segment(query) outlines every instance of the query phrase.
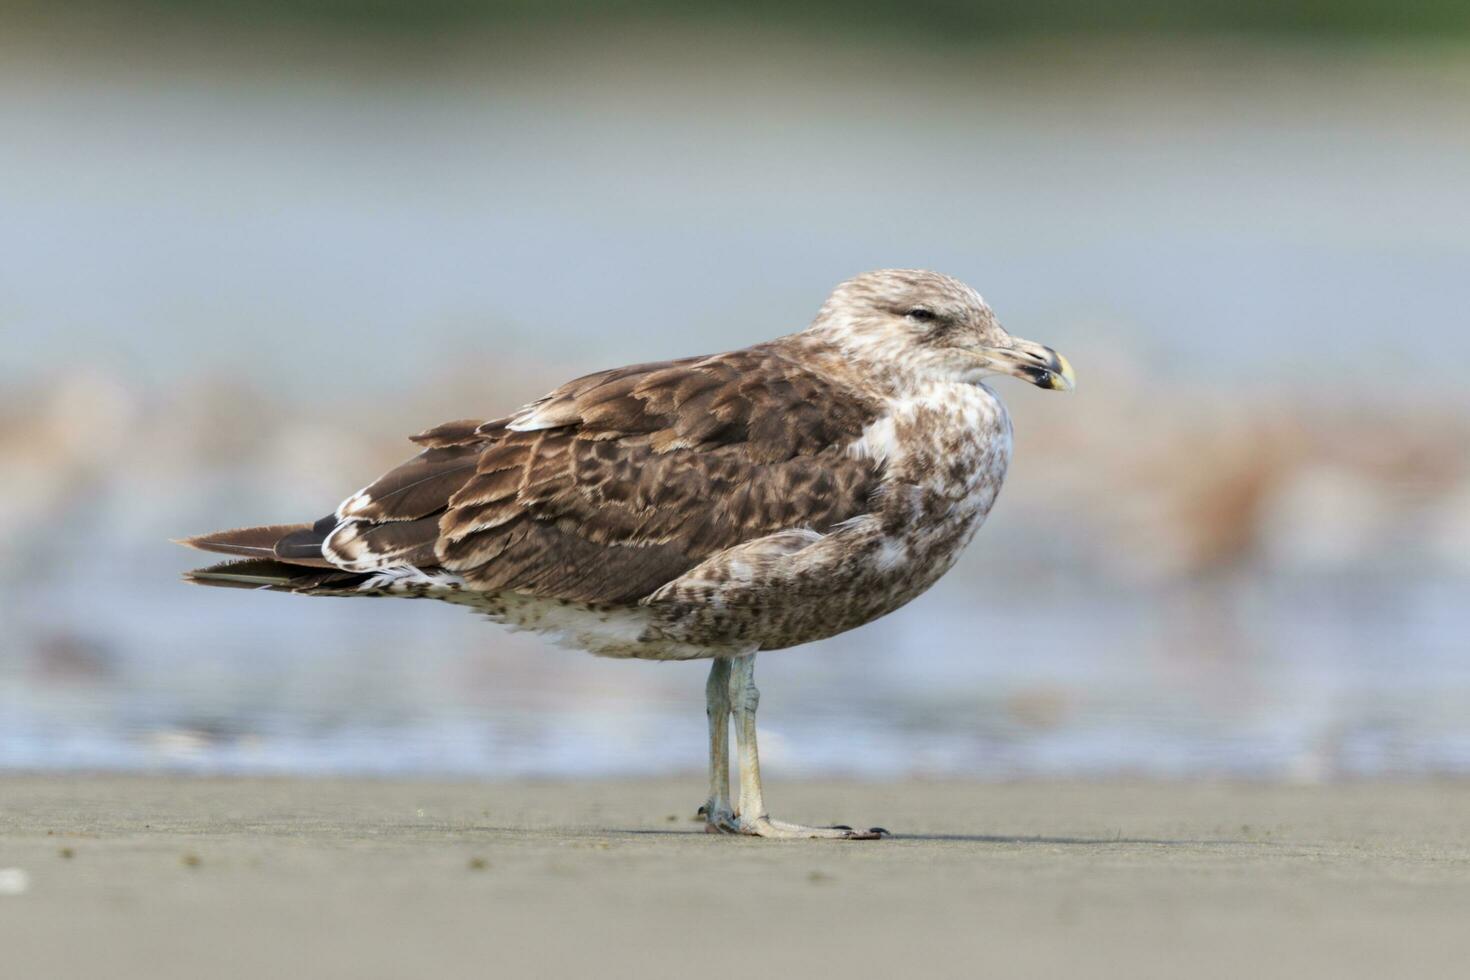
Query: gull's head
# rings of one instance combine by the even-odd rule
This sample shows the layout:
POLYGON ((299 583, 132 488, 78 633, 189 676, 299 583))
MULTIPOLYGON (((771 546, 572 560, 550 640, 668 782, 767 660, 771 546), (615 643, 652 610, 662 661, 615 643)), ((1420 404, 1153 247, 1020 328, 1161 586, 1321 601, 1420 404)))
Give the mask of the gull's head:
POLYGON ((1076 380, 1067 360, 1049 347, 1009 335, 979 293, 955 278, 924 270, 880 270, 862 274, 837 286, 813 322, 812 328, 834 342, 848 355, 871 364, 901 370, 925 381, 958 381, 976 383, 989 376, 1001 374, 1016 377, 1048 390, 1071 390, 1076 380))

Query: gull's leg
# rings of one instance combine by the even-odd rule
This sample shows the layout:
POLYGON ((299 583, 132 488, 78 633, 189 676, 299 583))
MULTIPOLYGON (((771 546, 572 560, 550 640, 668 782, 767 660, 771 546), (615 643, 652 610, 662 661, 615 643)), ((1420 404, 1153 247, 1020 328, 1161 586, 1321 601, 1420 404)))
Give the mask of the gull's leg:
POLYGON ((710 787, 707 801, 700 811, 706 822, 706 831, 710 833, 736 833, 739 829, 729 802, 729 756, 728 745, 730 721, 730 660, 716 656, 713 660, 706 688, 710 759, 709 764, 710 787))
POLYGON ((858 832, 847 826, 811 827, 770 819, 764 804, 759 766, 755 723, 760 694, 753 680, 755 655, 751 654, 735 658, 730 668, 729 693, 730 706, 734 716, 740 777, 738 825, 740 833, 770 838, 808 838, 877 839, 887 832, 878 827, 858 832))

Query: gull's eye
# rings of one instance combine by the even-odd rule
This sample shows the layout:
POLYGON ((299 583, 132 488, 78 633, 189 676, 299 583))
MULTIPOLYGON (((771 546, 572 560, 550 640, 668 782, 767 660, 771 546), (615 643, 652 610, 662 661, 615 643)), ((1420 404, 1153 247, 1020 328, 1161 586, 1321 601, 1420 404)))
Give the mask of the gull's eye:
POLYGON ((932 322, 936 320, 937 316, 933 311, 923 308, 915 308, 907 311, 905 315, 909 318, 919 322, 932 322))

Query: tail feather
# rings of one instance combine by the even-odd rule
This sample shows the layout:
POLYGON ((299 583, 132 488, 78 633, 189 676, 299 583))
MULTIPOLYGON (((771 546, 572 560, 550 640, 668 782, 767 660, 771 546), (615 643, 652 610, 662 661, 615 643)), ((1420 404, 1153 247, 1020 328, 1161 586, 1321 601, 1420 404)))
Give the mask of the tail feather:
MULTIPOLYGON (((417 594, 402 581, 383 587, 365 590, 365 584, 385 568, 374 567, 366 571, 349 571, 323 557, 323 542, 336 526, 336 518, 329 517, 312 524, 270 525, 215 532, 182 539, 177 543, 205 551, 234 556, 233 560, 184 573, 184 581, 202 585, 324 595, 417 594)), ((370 527, 362 540, 367 543, 393 544, 407 534, 400 558, 420 557, 426 564, 415 567, 404 561, 395 563, 422 578, 425 569, 434 572, 432 551, 415 550, 406 545, 417 545, 424 532, 421 521, 370 527)))
POLYGON ((322 571, 272 559, 248 559, 226 562, 184 573, 184 580, 196 584, 220 587, 321 594, 352 593, 366 577, 362 574, 338 570, 322 571))
POLYGON ((300 524, 260 526, 213 532, 179 540, 178 543, 204 551, 260 559, 270 559, 291 564, 319 568, 335 567, 322 556, 321 544, 325 537, 311 524, 300 524))
POLYGON ((284 535, 276 541, 273 550, 274 557, 283 561, 320 567, 332 567, 323 557, 323 545, 327 535, 314 526, 303 526, 284 535))

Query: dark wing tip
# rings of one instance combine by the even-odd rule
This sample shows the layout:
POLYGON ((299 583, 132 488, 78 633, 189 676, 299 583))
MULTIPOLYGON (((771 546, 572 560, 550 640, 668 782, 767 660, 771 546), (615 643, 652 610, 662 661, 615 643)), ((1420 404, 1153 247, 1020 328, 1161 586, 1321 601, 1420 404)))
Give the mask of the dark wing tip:
POLYGON ((182 580, 189 584, 299 593, 344 594, 351 591, 364 576, 338 570, 303 567, 299 563, 285 562, 267 558, 251 558, 242 560, 232 560, 183 573, 182 580))
POLYGON ((187 571, 180 576, 182 580, 191 584, 254 589, 277 589, 289 586, 294 573, 289 565, 266 559, 247 559, 223 562, 209 567, 187 571))

